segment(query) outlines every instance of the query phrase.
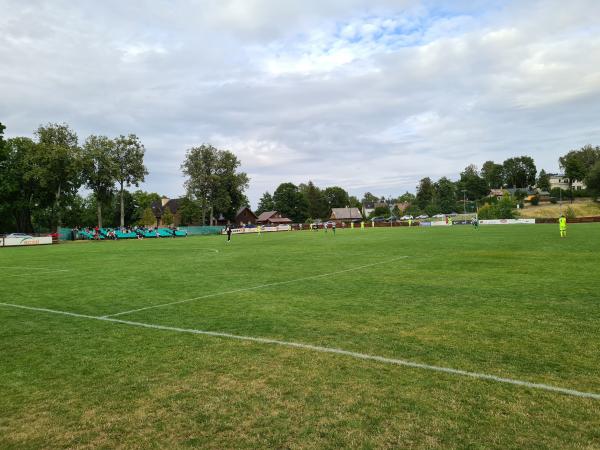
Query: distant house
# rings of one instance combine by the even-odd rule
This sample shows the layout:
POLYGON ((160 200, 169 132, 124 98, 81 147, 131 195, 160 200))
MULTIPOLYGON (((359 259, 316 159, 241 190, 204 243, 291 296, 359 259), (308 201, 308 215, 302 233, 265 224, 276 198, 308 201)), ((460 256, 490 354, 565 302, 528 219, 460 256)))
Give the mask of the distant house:
POLYGON ((487 195, 490 197, 496 197, 497 199, 501 199, 504 195, 505 191, 502 189, 491 189, 490 193, 487 195))
POLYGON ((410 203, 408 202, 401 202, 399 203, 395 203, 394 206, 395 207, 401 212, 399 213, 404 213, 404 211, 410 207, 410 203))
POLYGON ((388 205, 384 202, 364 202, 362 206, 362 210, 364 217, 368 217, 376 208, 381 207, 388 207, 388 205))
MULTIPOLYGON (((565 190, 569 190, 569 179, 563 174, 548 174, 550 186, 551 189, 559 188, 565 190)), ((573 190, 582 190, 586 189, 586 185, 582 181, 574 180, 573 183, 573 190)))
POLYGON ((176 199, 170 199, 164 195, 159 203, 156 201, 152 203, 151 208, 157 220, 156 226, 166 226, 171 224, 166 224, 162 222, 162 217, 166 209, 168 208, 173 216, 173 225, 178 227, 181 222, 181 215, 179 210, 181 203, 182 198, 176 199))
POLYGON ((280 213, 276 211, 263 212, 263 213, 259 215, 256 221, 257 224, 266 225, 281 225, 290 224, 293 222, 289 218, 285 217, 280 213))
POLYGON ((517 191, 519 191, 525 194, 525 200, 530 202, 533 197, 537 196, 543 201, 549 200, 550 195, 548 192, 540 190, 536 188, 527 187, 529 188, 515 188, 493 189, 490 192, 488 196, 491 197, 495 197, 500 200, 505 194, 509 194, 511 197, 515 195, 517 191))
POLYGON ((258 218, 255 213, 251 211, 249 207, 245 206, 239 209, 236 213, 235 220, 235 224, 238 226, 242 226, 250 224, 256 225, 258 218))
POLYGON ((346 208, 332 208, 330 216, 330 220, 350 221, 359 219, 358 220, 362 219, 362 215, 359 209, 355 207, 348 207, 346 208))

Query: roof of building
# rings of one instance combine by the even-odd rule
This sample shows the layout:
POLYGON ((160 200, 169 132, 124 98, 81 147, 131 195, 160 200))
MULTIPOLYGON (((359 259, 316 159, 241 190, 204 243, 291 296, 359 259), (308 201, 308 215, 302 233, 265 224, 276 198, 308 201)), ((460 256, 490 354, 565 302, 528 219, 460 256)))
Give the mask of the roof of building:
POLYGON ((261 221, 265 221, 277 213, 277 211, 268 211, 262 213, 258 216, 258 220, 261 221))
POLYGON ((331 218, 334 219, 340 220, 353 219, 357 219, 362 218, 362 214, 361 214, 359 209, 355 207, 350 207, 348 208, 332 208, 331 213, 331 218))
MULTIPOLYGON (((156 217, 160 217, 163 215, 165 208, 168 207, 172 214, 176 214, 181 204, 182 198, 176 199, 170 199, 166 202, 164 206, 163 206, 161 201, 155 201, 151 203, 151 208, 153 212, 156 217)), ((167 197, 162 196, 166 199, 167 197)))
POLYGON ((270 218, 266 221, 273 223, 292 223, 292 220, 288 218, 284 217, 279 218, 277 217, 274 217, 270 218))
POLYGON ((242 206, 244 207, 239 208, 237 212, 236 213, 236 217, 237 217, 241 214, 246 210, 248 210, 255 218, 257 217, 255 213, 247 206, 242 206))
POLYGON ((278 211, 269 211, 261 213, 256 221, 258 222, 283 223, 292 223, 292 220, 288 218, 284 217, 273 217, 277 215, 278 215, 278 211))

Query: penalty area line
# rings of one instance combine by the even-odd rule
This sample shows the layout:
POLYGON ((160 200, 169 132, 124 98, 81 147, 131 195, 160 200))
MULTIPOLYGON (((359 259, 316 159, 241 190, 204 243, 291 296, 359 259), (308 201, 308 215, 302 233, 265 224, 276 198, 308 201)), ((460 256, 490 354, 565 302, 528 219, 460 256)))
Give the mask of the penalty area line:
POLYGON ((0 306, 13 308, 95 320, 156 330, 216 337, 256 343, 282 346, 324 353, 334 354, 364 360, 431 371, 482 380, 553 392, 576 397, 600 400, 600 394, 582 391, 545 384, 532 382, 516 379, 434 365, 425 364, 407 360, 384 357, 329 347, 318 346, 309 344, 265 338, 239 335, 227 333, 175 327, 131 321, 107 317, 94 316, 69 312, 20 305, 0 302, 0 306))
POLYGON ((103 318, 114 317, 143 311, 151 309, 175 305, 194 301, 209 298, 236 293, 250 291, 270 287, 277 286, 327 277, 339 274, 363 269, 379 265, 388 264, 399 260, 408 258, 408 256, 401 256, 396 258, 341 270, 332 272, 304 277, 296 279, 270 283, 222 292, 214 293, 187 299, 149 306, 131 310, 110 314, 103 316, 103 318))

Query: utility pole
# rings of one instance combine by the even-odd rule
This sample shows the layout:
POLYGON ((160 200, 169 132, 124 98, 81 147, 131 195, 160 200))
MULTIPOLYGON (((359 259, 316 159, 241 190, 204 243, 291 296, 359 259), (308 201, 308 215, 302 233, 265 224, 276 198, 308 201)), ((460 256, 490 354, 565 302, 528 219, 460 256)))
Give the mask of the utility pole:
POLYGON ((462 190, 463 194, 464 209, 464 213, 466 216, 466 189, 464 189, 462 190))

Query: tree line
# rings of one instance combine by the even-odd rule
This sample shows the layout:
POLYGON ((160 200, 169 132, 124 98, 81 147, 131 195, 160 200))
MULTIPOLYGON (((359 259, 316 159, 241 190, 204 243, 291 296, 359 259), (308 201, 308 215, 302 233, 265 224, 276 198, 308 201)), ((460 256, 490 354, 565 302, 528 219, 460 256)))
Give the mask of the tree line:
POLYGON ((17 230, 27 232, 55 229, 82 210, 89 201, 79 195, 80 188, 87 188, 92 192, 98 225, 102 225, 102 209, 108 206, 114 195, 118 194, 120 206, 120 225, 125 223, 125 188, 143 182, 147 171, 143 163, 144 147, 134 134, 122 135, 112 139, 105 136, 90 135, 80 146, 77 134, 66 124, 49 123, 38 127, 34 132, 34 139, 26 137, 3 138, 4 126, 0 124, 0 226, 2 230, 17 230))
POLYGON ((258 215, 267 211, 278 211, 296 223, 302 223, 329 217, 330 212, 332 208, 361 207, 361 202, 355 197, 349 195, 347 191, 338 186, 333 186, 322 189, 315 185, 312 180, 298 185, 288 182, 280 184, 273 193, 265 192, 260 199, 256 213, 258 215))
MULTIPOLYGON (((148 171, 144 163, 145 147, 134 133, 111 138, 101 135, 89 135, 80 146, 77 134, 67 124, 49 123, 38 127, 34 132, 34 138, 24 137, 4 138, 5 126, 0 123, 0 231, 43 232, 55 230, 62 226, 89 226, 93 224, 112 227, 138 224, 151 225, 157 222, 151 204, 161 202, 160 194, 138 190, 131 192, 126 189, 144 182, 148 171)), ((249 182, 248 176, 239 170, 240 162, 233 153, 206 145, 189 148, 181 168, 187 178, 185 184, 187 194, 178 204, 183 224, 200 224, 213 223, 217 218, 232 220, 240 207, 249 204, 244 194, 249 182)), ((166 207, 163 213, 163 224, 172 222, 172 212, 166 207)))
MULTIPOLYGON (((34 132, 34 139, 23 137, 4 139, 5 126, 0 123, 0 232, 17 230, 26 232, 54 230, 61 225, 74 226, 96 223, 100 226, 151 225, 156 221, 151 205, 162 200, 159 194, 138 190, 131 192, 127 189, 143 182, 148 172, 144 163, 145 147, 134 133, 111 138, 100 135, 90 135, 80 146, 77 134, 66 124, 51 123, 39 126, 34 132)), ((370 216, 436 214, 481 208, 485 214, 504 215, 521 201, 527 188, 534 186, 543 191, 550 191, 549 175, 542 169, 538 174, 534 159, 525 155, 506 159, 502 164, 487 160, 480 169, 472 164, 465 168, 456 182, 444 176, 436 181, 428 177, 421 179, 414 194, 407 192, 395 198, 386 199, 367 192, 360 200, 339 186, 320 188, 311 181, 297 185, 289 182, 282 183, 271 193, 265 191, 259 202, 257 214, 274 209, 298 223, 327 218, 332 208, 359 207, 371 202, 376 206, 370 216), (516 188, 516 196, 501 201, 489 196, 490 189, 516 188), (407 205, 401 212, 397 204, 407 205)), ((217 221, 232 221, 238 209, 249 204, 245 192, 249 184, 249 176, 240 170, 241 163, 232 152, 204 144, 187 150, 181 169, 185 177, 186 197, 179 199, 178 208, 182 224, 213 224, 217 221)), ((559 157, 559 166, 571 183, 567 193, 551 193, 573 198, 572 184, 576 181, 585 181, 590 195, 600 196, 600 147, 588 145, 559 157)), ((172 213, 165 207, 163 223, 172 221, 172 213)))

